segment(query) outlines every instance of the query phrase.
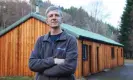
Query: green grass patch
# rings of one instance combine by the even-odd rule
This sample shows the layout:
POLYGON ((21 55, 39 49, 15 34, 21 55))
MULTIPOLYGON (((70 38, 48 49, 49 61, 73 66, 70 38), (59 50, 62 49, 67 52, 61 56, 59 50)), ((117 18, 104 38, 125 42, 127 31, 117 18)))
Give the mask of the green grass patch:
POLYGON ((33 77, 0 77, 0 80, 34 80, 33 77))
POLYGON ((127 63, 133 64, 133 60, 129 59, 125 59, 124 62, 127 63))

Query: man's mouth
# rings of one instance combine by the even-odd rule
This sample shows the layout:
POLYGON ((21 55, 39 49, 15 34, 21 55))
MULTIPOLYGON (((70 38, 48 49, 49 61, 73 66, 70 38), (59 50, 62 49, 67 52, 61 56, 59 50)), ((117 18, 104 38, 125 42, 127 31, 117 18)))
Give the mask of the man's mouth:
POLYGON ((54 23, 59 23, 57 22, 51 22, 54 23))

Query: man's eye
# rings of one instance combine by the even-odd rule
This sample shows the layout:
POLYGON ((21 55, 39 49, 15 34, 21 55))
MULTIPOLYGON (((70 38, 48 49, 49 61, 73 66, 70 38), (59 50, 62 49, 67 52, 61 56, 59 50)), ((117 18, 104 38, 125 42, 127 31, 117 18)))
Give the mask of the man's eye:
POLYGON ((49 17, 52 17, 54 15, 49 15, 49 17))
POLYGON ((59 14, 55 14, 55 16, 59 17, 59 14))

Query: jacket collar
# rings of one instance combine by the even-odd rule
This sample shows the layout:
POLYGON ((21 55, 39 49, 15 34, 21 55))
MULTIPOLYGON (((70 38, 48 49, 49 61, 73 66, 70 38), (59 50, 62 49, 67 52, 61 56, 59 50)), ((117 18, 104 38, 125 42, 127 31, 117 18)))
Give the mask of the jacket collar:
MULTIPOLYGON (((58 41, 62 41, 67 39, 67 33, 64 29, 62 33, 60 36, 57 40, 58 41)), ((50 32, 44 36, 43 41, 47 41, 51 42, 50 37, 49 39, 50 35, 50 32)))

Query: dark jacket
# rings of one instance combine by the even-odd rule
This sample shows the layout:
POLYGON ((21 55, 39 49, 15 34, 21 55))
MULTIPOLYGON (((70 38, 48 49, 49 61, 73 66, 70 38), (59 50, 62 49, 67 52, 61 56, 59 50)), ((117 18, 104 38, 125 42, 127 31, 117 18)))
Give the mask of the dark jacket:
POLYGON ((34 80, 75 80, 74 77, 74 73, 76 69, 77 63, 77 55, 78 57, 77 50, 77 43, 76 38, 72 36, 64 31, 63 31, 59 38, 53 43, 51 41, 49 37, 49 34, 47 34, 43 36, 39 37, 35 45, 35 47, 31 54, 29 61, 29 67, 32 71, 36 72, 36 79, 34 80), (57 65, 54 63, 54 58, 66 59, 65 60, 65 62, 63 64, 57 65))

